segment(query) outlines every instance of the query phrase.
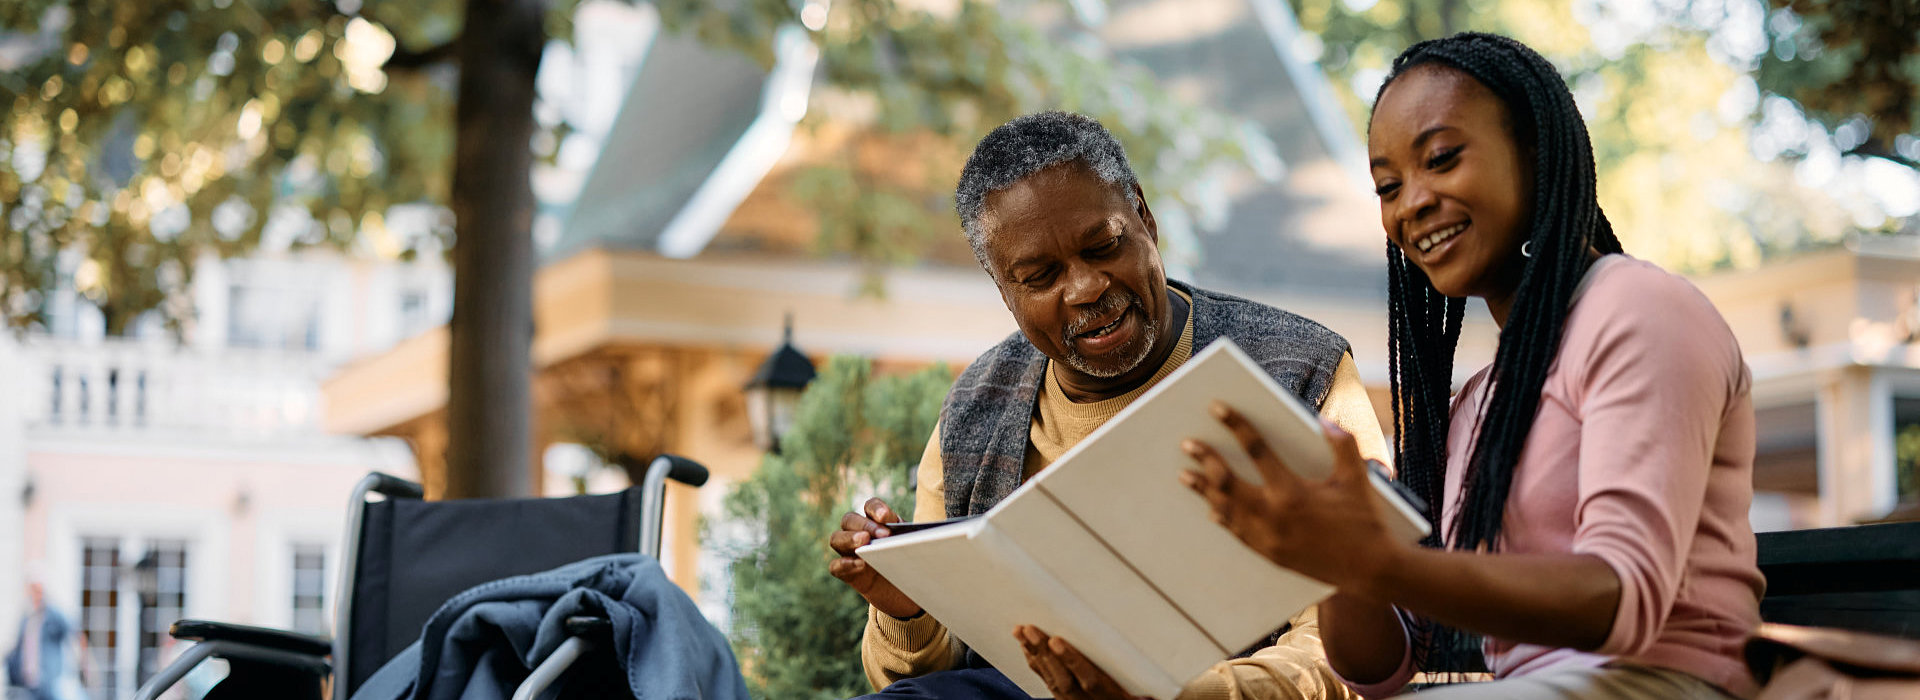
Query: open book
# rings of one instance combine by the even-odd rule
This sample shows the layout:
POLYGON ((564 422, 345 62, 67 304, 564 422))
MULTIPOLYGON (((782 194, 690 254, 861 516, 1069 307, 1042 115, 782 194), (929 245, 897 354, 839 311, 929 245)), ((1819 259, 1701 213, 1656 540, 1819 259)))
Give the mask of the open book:
MULTIPOLYGON (((1259 484, 1260 474, 1226 429, 1207 412, 1212 400, 1222 400, 1250 419, 1289 468, 1306 478, 1323 479, 1332 471, 1333 457, 1315 413, 1270 378, 1232 342, 1222 338, 1203 351, 981 517, 877 540, 857 553, 963 641, 1033 697, 1050 695, 1012 634, 1016 625, 1031 624, 1070 642, 1133 693, 1171 700, 1186 682, 1218 662, 1262 641, 1294 615, 1332 593, 1332 587, 1270 563, 1213 521, 1206 502, 1178 481, 1179 473, 1195 464, 1179 447, 1190 436, 1216 446, 1239 477, 1259 484)), ((1426 519, 1376 473, 1376 500, 1394 535, 1411 543, 1427 534, 1426 519)))

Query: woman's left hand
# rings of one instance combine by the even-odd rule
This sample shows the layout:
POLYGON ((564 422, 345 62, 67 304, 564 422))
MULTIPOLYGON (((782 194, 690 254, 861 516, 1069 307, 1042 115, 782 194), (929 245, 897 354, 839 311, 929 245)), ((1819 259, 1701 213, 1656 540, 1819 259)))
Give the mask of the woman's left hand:
POLYGON ((1207 499, 1216 520, 1258 553, 1279 565, 1362 597, 1377 598, 1373 584, 1405 546, 1391 538, 1372 498, 1368 470, 1351 435, 1324 417, 1321 422, 1335 456, 1333 473, 1323 482, 1301 478, 1283 464, 1255 428, 1241 415, 1223 403, 1215 402, 1210 413, 1228 428, 1259 471, 1264 483, 1256 485, 1236 477, 1216 448, 1196 439, 1187 439, 1182 446, 1201 468, 1182 473, 1182 482, 1207 499))
POLYGON ((1022 625, 1015 628, 1014 635, 1021 644, 1030 668, 1041 677, 1056 700, 1152 700, 1127 693, 1112 677, 1083 655, 1064 639, 1050 637, 1037 626, 1022 625))

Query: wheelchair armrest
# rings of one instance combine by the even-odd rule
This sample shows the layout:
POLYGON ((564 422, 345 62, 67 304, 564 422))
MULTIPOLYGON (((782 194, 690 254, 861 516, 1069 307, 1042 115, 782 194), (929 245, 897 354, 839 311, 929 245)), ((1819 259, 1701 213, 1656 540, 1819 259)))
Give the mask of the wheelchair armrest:
POLYGON ((197 620, 181 620, 171 625, 170 634, 176 639, 196 642, 142 684, 133 700, 156 700, 179 682, 202 662, 211 657, 229 661, 229 673, 213 693, 223 697, 262 697, 319 698, 331 668, 328 657, 332 645, 324 638, 265 628, 197 620))
POLYGON ((200 620, 180 620, 171 625, 170 634, 177 639, 196 641, 222 641, 324 658, 332 652, 331 640, 321 637, 268 628, 200 620))

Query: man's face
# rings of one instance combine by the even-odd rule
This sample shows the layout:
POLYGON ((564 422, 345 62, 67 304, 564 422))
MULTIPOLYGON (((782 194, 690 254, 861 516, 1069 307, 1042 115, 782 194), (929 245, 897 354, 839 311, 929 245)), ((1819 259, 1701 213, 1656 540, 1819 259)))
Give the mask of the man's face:
POLYGON ((1157 229, 1142 196, 1138 207, 1129 205, 1122 193, 1078 164, 1047 169, 987 196, 981 220, 987 265, 1009 310, 1028 339, 1047 356, 1088 377, 1111 380, 1133 371, 1145 361, 1170 320, 1164 273, 1157 247, 1157 229))
POLYGON ((30 609, 39 610, 43 605, 44 595, 43 585, 38 582, 30 582, 27 586, 27 591, 30 609))

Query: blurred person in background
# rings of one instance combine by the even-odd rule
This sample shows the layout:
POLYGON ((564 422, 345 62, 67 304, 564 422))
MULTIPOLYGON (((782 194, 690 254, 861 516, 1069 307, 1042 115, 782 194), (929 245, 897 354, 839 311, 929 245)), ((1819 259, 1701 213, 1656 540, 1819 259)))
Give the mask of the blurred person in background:
POLYGON ((6 661, 8 680, 7 700, 77 700, 82 697, 76 662, 82 657, 81 638, 71 620, 47 603, 42 576, 37 567, 30 566, 27 573, 28 607, 6 661))

